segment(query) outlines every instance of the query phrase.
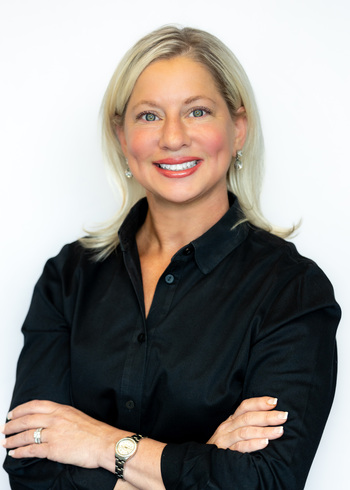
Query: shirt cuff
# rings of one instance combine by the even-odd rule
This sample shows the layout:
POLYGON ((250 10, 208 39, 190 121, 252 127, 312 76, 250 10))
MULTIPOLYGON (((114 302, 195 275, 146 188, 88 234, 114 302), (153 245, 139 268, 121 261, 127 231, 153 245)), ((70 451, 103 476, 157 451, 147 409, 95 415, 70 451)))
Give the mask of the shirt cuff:
POLYGON ((181 488, 200 488, 204 489, 208 483, 209 475, 207 470, 210 466, 209 462, 211 453, 216 446, 191 442, 182 444, 167 444, 163 450, 161 460, 161 470, 164 487, 168 490, 180 488, 178 485, 181 481, 181 488))

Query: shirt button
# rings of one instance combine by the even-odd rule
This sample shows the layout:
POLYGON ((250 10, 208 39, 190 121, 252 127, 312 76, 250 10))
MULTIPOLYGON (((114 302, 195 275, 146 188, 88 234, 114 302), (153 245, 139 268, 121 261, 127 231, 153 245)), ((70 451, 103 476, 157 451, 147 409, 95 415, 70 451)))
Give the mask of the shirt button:
POLYGON ((184 255, 190 255, 192 252, 192 248, 189 246, 185 248, 183 252, 184 255))
POLYGON ((145 342, 145 335, 144 333, 140 333, 137 338, 138 342, 141 343, 145 342))
POLYGON ((127 409, 132 410, 135 406, 134 401, 132 400, 128 400, 125 405, 127 409))
POLYGON ((172 284, 174 281, 174 276, 171 274, 169 274, 165 276, 165 282, 168 284, 172 284))

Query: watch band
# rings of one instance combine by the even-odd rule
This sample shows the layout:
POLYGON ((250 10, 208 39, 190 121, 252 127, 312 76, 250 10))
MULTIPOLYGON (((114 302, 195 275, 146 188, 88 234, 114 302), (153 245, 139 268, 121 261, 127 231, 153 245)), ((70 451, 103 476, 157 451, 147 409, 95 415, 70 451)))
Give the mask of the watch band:
MULTIPOLYGON (((124 476, 124 466, 126 461, 135 454, 136 450, 136 448, 131 454, 124 456, 120 456, 117 454, 117 450, 116 449, 115 456, 115 473, 118 479, 124 479, 123 474, 124 476)), ((133 435, 122 439, 116 443, 116 448, 120 441, 131 439, 137 444, 143 437, 143 436, 139 434, 135 434, 133 435)))

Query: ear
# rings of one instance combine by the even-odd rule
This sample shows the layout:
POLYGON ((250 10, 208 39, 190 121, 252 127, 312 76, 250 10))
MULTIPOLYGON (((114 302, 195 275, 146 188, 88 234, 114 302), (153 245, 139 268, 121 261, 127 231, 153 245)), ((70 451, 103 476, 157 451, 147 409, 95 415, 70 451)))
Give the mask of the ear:
POLYGON ((118 139, 122 148, 124 155, 126 155, 127 151, 127 145, 126 141, 125 132, 123 126, 121 126, 116 124, 115 127, 115 132, 118 139))
POLYGON ((235 148, 235 152, 234 156, 236 155, 236 151, 242 149, 246 139, 247 133, 247 119, 245 109, 242 105, 237 111, 237 114, 234 122, 235 132, 235 142, 234 146, 235 148))

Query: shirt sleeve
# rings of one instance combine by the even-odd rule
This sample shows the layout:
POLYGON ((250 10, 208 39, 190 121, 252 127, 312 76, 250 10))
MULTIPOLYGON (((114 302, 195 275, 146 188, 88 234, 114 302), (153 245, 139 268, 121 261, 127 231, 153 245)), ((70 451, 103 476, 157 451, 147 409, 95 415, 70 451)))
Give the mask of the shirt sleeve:
POLYGON ((259 310, 255 326, 252 330, 252 337, 249 361, 244 377, 242 399, 267 395, 278 397, 278 409, 288 411, 289 415, 282 438, 271 442, 264 450, 245 454, 234 451, 219 449, 214 445, 207 445, 190 442, 182 444, 168 444, 163 451, 161 465, 163 479, 166 489, 277 490, 299 490, 303 489, 333 401, 336 380, 337 362, 335 335, 340 316, 340 310, 334 299, 333 290, 328 280, 316 265, 311 263, 303 274, 299 274, 289 281, 274 287, 259 310))
MULTIPOLYGON (((66 246, 56 258, 49 260, 35 288, 30 308, 22 329, 24 336, 24 344, 17 367, 16 383, 10 409, 30 400, 37 399, 49 400, 68 405, 72 405, 70 390, 70 319, 74 313, 74 282, 78 273, 74 271, 66 277, 71 276, 72 280, 64 279, 64 268, 73 268, 72 252, 70 247, 66 246)), ((7 456, 4 463, 4 468, 8 473, 12 490, 72 490, 96 490, 96 488, 113 489, 116 482, 116 476, 103 469, 88 469, 56 463, 45 459, 30 458, 19 460, 7 456)))

